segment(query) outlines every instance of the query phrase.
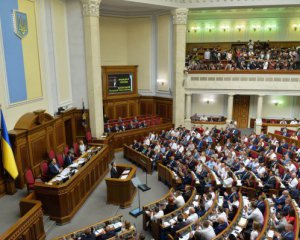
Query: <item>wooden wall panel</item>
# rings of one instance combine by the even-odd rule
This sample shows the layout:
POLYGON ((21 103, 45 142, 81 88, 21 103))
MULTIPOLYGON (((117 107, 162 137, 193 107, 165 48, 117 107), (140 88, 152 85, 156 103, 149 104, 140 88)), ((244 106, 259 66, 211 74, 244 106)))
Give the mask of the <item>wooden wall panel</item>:
POLYGON ((29 151, 28 144, 26 143, 22 144, 24 145, 20 145, 20 154, 22 158, 23 168, 24 169, 30 168, 31 165, 30 160, 29 151))
POLYGON ((60 146, 64 145, 65 141, 64 130, 64 126, 62 121, 60 122, 59 123, 55 125, 56 146, 60 149, 61 148, 60 146))

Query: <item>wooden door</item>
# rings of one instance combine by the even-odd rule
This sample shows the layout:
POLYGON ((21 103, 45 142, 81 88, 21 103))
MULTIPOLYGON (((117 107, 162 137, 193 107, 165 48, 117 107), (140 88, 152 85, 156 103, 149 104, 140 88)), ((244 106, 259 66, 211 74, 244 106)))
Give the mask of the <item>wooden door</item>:
POLYGON ((237 127, 240 128, 246 128, 248 127, 249 111, 250 100, 250 96, 244 95, 236 95, 234 96, 233 111, 233 120, 236 121, 237 121, 237 127))

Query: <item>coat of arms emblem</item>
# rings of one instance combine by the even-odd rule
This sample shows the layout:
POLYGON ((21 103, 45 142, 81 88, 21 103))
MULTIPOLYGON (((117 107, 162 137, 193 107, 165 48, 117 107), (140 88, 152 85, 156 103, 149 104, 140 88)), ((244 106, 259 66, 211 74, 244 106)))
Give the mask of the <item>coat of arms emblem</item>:
POLYGON ((28 33, 28 27, 27 14, 16 10, 13 10, 13 19, 14 31, 17 36, 21 39, 25 37, 28 33))

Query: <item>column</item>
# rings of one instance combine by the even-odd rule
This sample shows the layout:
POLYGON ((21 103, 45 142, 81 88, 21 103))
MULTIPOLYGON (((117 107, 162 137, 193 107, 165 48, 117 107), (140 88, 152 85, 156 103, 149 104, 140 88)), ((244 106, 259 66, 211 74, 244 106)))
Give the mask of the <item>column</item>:
POLYGON ((184 82, 185 57, 186 41, 186 29, 188 9, 184 8, 180 8, 172 11, 173 19, 173 42, 174 62, 173 67, 174 65, 174 78, 173 83, 174 81, 173 90, 173 121, 176 127, 184 123, 184 112, 185 104, 184 106, 185 100, 185 92, 183 84, 184 82))
POLYGON ((258 96, 257 107, 256 119, 255 126, 255 130, 256 134, 260 134, 261 133, 262 121, 262 115, 263 99, 263 95, 260 95, 258 96))
POLYGON ((99 22, 100 10, 100 4, 101 0, 81 0, 83 7, 84 30, 85 46, 85 56, 86 66, 87 82, 88 92, 89 114, 90 124, 92 133, 94 137, 100 137, 104 131, 103 112, 102 82, 101 75, 101 69, 100 46, 100 26, 99 22))
POLYGON ((191 114, 191 110, 192 98, 192 94, 186 94, 185 101, 185 118, 184 123, 185 121, 185 127, 189 129, 191 128, 191 118, 190 120, 191 114))
POLYGON ((233 101, 234 95, 230 94, 232 95, 228 95, 228 99, 227 112, 227 118, 226 122, 229 123, 232 121, 233 107, 233 101))

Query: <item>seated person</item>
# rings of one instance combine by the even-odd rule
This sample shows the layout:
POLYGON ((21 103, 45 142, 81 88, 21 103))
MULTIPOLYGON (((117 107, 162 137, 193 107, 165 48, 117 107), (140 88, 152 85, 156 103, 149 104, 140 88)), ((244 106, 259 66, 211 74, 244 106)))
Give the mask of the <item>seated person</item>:
POLYGON ((134 129, 135 127, 135 123, 134 125, 133 121, 130 121, 129 125, 127 127, 128 130, 134 129))
POLYGON ((284 231, 279 232, 275 232, 274 234, 275 238, 272 239, 280 239, 289 240, 293 240, 295 239, 294 232, 294 228, 292 224, 287 224, 285 227, 284 231))
POLYGON ((105 129, 104 127, 104 132, 109 134, 110 133, 112 132, 112 129, 110 125, 106 125, 105 129))
POLYGON ((254 221, 259 223, 259 224, 263 225, 264 219, 264 217, 262 213, 258 207, 257 206, 256 202, 251 202, 251 206, 249 210, 248 207, 249 206, 244 206, 244 209, 246 213, 245 216, 245 218, 249 220, 250 219, 254 220, 253 221, 254 223, 254 221))
POLYGON ((175 203, 175 200, 173 196, 170 196, 168 199, 168 204, 167 204, 165 209, 164 210, 164 215, 165 215, 174 211, 178 208, 177 207, 175 203))
POLYGON ((205 220, 202 225, 202 229, 195 232, 198 232, 201 238, 200 239, 206 240, 210 240, 214 238, 216 235, 212 226, 210 222, 210 221, 205 220))
POLYGON ((223 217, 219 217, 217 220, 218 226, 215 228, 214 229, 216 235, 217 235, 223 231, 224 230, 225 230, 228 225, 223 217))
POLYGON ((74 156, 72 152, 70 151, 68 151, 68 152, 64 159, 64 167, 66 167, 72 164, 74 159, 74 156))
POLYGON ((163 217, 164 216, 163 205, 158 206, 160 207, 156 206, 154 209, 154 211, 146 211, 146 213, 150 218, 151 221, 155 221, 163 217))
POLYGON ((123 121, 120 127, 121 132, 122 131, 126 131, 126 127, 124 123, 123 121))
POLYGON ((85 230, 84 236, 80 238, 83 240, 96 240, 96 238, 93 228, 88 228, 90 229, 85 230))
POLYGON ((112 129, 112 132, 120 132, 120 129, 118 124, 116 123, 112 129))
POLYGON ((51 161, 51 163, 49 165, 48 171, 49 177, 50 179, 57 175, 58 174, 62 171, 62 169, 57 162, 55 158, 54 157, 51 161))
POLYGON ((185 203, 185 201, 181 193, 180 192, 176 192, 174 195, 175 199, 175 203, 177 207, 177 208, 182 207, 185 203))
POLYGON ((80 140, 79 143, 79 153, 81 154, 85 153, 86 149, 86 145, 84 144, 83 140, 80 140))
POLYGON ((177 223, 173 226, 172 227, 172 234, 174 235, 176 232, 177 231, 183 228, 187 225, 188 225, 188 223, 183 221, 183 219, 184 219, 182 214, 179 214, 177 217, 177 223))
POLYGON ((191 207, 189 210, 189 215, 186 219, 186 221, 189 225, 189 223, 193 223, 197 221, 198 219, 198 214, 196 212, 194 207, 191 207))
POLYGON ((113 230, 115 230, 113 226, 109 226, 109 225, 105 227, 105 231, 99 236, 97 237, 101 240, 106 240, 111 238, 115 236, 116 234, 117 233, 113 230))

